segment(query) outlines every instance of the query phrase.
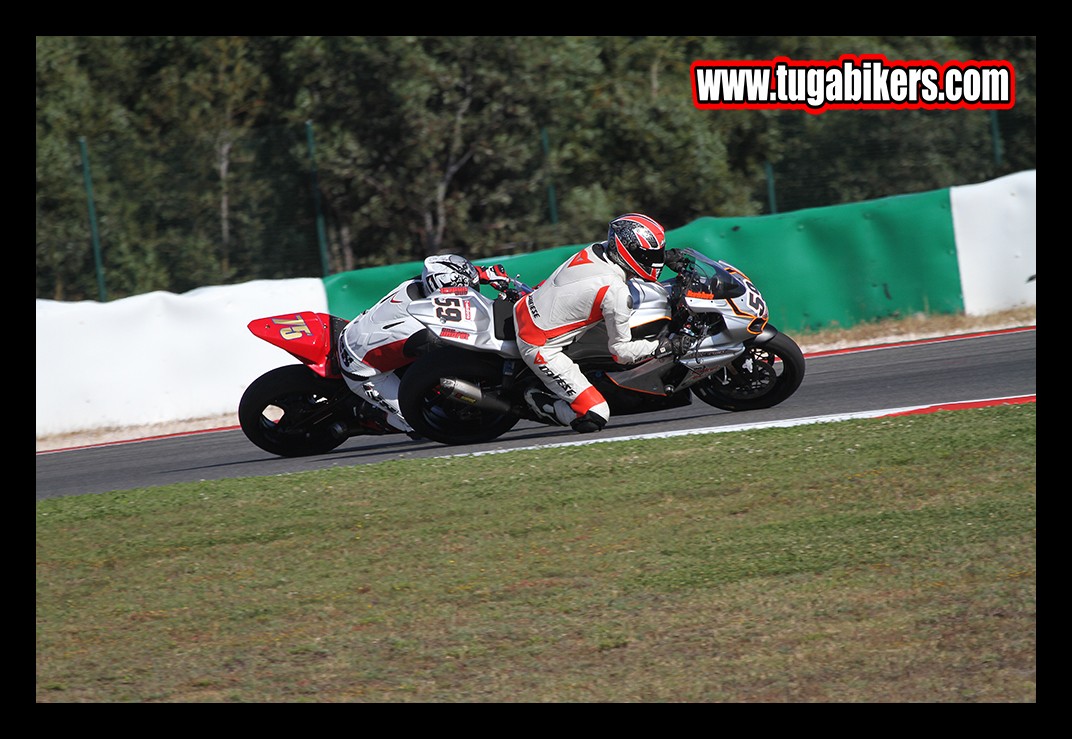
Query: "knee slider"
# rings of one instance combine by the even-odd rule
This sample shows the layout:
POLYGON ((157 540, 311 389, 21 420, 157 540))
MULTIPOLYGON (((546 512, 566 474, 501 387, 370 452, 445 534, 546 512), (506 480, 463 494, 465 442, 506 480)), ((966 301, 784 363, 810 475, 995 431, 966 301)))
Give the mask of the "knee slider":
POLYGON ((608 420, 590 410, 583 415, 576 418, 570 424, 573 429, 579 433, 591 433, 603 430, 608 420))

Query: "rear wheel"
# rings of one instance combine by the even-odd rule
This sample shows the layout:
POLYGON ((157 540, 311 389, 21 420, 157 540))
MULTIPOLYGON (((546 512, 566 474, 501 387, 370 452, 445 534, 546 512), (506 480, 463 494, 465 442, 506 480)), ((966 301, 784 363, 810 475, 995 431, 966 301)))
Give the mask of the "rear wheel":
POLYGON ((238 414, 241 428, 249 440, 263 450, 284 457, 308 456, 329 452, 344 442, 348 436, 332 428, 342 412, 353 408, 353 396, 342 379, 325 379, 304 365, 286 365, 267 372, 248 386, 240 401, 238 414))
POLYGON ((779 333, 764 344, 749 346, 744 353, 727 366, 718 370, 708 378, 691 387, 693 394, 705 403, 718 408, 731 411, 746 411, 772 407, 784 401, 799 388, 805 373, 805 360, 799 347, 789 335, 779 333))
POLYGON ((401 381, 399 403, 403 416, 419 436, 444 444, 453 445, 480 443, 495 439, 513 428, 520 419, 518 414, 504 407, 489 408, 452 398, 451 393, 442 387, 443 378, 457 379, 476 387, 486 396, 495 396, 501 391, 503 379, 502 360, 496 357, 453 347, 444 347, 425 355, 409 366, 401 381))

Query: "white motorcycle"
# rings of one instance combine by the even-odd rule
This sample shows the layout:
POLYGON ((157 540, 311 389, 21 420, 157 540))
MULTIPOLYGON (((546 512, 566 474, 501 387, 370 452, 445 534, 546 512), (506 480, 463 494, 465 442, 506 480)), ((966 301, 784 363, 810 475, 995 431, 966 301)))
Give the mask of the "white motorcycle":
MULTIPOLYGON (((597 323, 566 351, 606 398, 614 416, 654 411, 688 405, 693 396, 714 407, 732 412, 770 408, 786 400, 798 389, 805 375, 805 360, 797 342, 768 323, 768 310, 760 292, 746 276, 727 262, 713 260, 692 249, 675 249, 679 273, 658 283, 630 280, 634 308, 631 323, 634 338, 655 338, 666 333, 687 333, 697 340, 684 356, 653 358, 632 366, 618 365, 610 355, 605 328, 597 323)), ((488 442, 511 430, 522 418, 542 423, 523 400, 526 388, 543 385, 522 360, 515 339, 513 304, 533 288, 513 279, 509 288, 493 301, 472 288, 448 288, 410 304, 409 312, 437 337, 441 346, 408 366, 400 386, 400 408, 417 435, 447 445, 488 442)))

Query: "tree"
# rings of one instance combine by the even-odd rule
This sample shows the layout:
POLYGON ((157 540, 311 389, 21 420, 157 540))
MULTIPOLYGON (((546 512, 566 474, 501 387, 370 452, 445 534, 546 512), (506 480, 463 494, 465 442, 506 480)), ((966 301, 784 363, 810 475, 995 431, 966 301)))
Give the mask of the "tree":
POLYGON ((453 251, 479 258, 600 239, 611 217, 630 210, 648 211, 672 229, 707 215, 744 216, 869 199, 978 181, 1035 166, 1035 36, 725 36, 529 36, 93 37, 37 37, 37 296, 74 301, 98 295, 78 141, 88 144, 109 298, 162 289, 181 291, 209 284, 321 274, 314 202, 324 209, 331 272, 423 258, 430 253, 453 251), (947 110, 827 111, 819 115, 793 110, 700 110, 692 102, 690 66, 696 60, 836 59, 843 54, 883 54, 891 60, 1007 59, 1016 69, 1016 107, 1010 111, 947 110), (313 192, 306 126, 315 134, 318 191, 313 192), (776 204, 768 200, 767 167, 774 173, 776 204))
POLYGON ((188 224, 191 211, 195 216, 196 240, 174 250, 176 270, 181 261, 184 273, 202 283, 207 278, 229 282, 248 273, 249 258, 259 242, 266 212, 255 204, 268 198, 269 183, 259 177, 249 132, 262 122, 261 109, 270 82, 260 67, 257 49, 248 37, 223 36, 217 37, 170 37, 161 39, 151 51, 157 63, 138 105, 149 123, 143 133, 154 142, 158 156, 167 156, 182 176, 161 181, 154 189, 165 203, 175 203, 166 212, 188 224), (166 184, 173 192, 165 194, 160 186, 166 184), (239 244, 243 248, 236 263, 235 256, 239 244))
POLYGON ((346 262, 361 265, 419 258, 446 250, 479 255, 494 248, 501 232, 521 230, 531 224, 531 205, 543 179, 538 121, 546 116, 547 101, 535 92, 536 80, 528 70, 540 57, 536 38, 509 39, 492 37, 333 37, 302 39, 287 57, 300 91, 296 97, 299 116, 316 121, 323 174, 321 181, 333 218, 334 238, 343 241, 346 262))
MULTIPOLYGON (((94 146, 99 142, 131 135, 131 120, 122 95, 137 79, 121 41, 114 37, 37 37, 36 197, 37 227, 37 296, 59 300, 98 298, 98 273, 94 262, 87 193, 84 183, 80 139, 86 140, 97 201, 105 205, 121 198, 111 181, 109 157, 94 158, 94 146)), ((100 228, 106 236, 114 233, 117 223, 108 210, 101 208, 100 228)))

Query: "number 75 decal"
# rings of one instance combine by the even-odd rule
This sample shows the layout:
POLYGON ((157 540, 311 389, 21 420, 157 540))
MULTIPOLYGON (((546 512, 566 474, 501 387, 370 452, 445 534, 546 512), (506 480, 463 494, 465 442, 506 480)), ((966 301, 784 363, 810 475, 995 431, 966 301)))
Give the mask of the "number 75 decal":
POLYGON ((304 336, 311 336, 312 332, 302 318, 296 315, 293 319, 283 319, 273 318, 273 323, 282 326, 279 331, 281 338, 288 341, 301 338, 304 336))

